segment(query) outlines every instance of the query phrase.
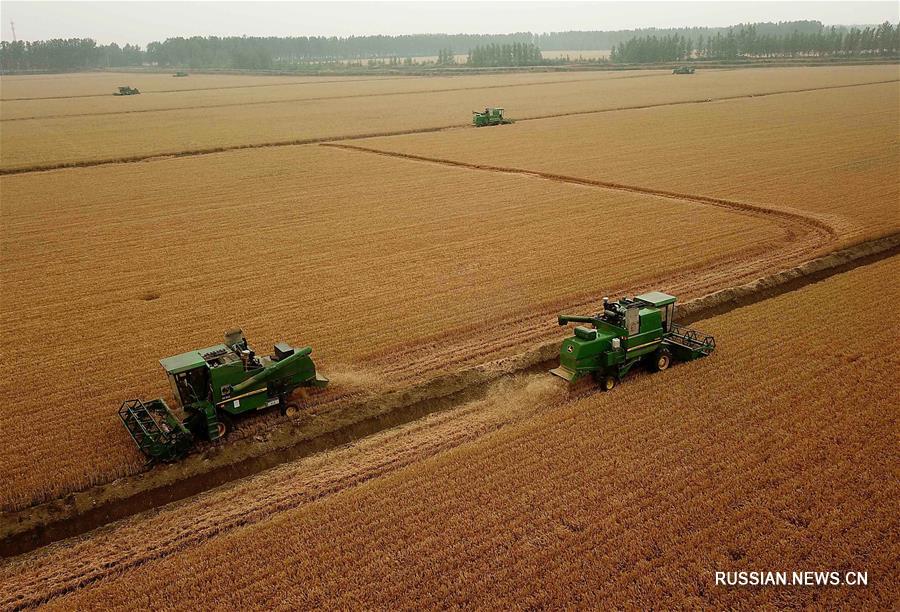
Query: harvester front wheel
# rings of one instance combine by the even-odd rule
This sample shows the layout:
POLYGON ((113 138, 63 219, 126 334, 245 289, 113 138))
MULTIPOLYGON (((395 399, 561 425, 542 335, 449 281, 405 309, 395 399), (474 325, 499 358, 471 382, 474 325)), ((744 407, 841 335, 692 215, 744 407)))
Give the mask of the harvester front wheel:
POLYGON ((299 417, 300 413, 300 407, 298 403, 294 402, 290 402, 285 405, 284 411, 284 415, 292 419, 299 417))
POLYGON ((654 371, 662 371, 667 369, 671 363, 671 354, 668 349, 661 349, 655 353, 652 365, 654 371))
POLYGON ((600 380, 601 389, 604 391, 610 391, 615 387, 617 383, 617 379, 613 376, 606 376, 600 380))
POLYGON ((222 439, 228 435, 233 429, 233 423, 230 417, 221 413, 218 417, 218 421, 216 426, 218 435, 217 439, 222 439))

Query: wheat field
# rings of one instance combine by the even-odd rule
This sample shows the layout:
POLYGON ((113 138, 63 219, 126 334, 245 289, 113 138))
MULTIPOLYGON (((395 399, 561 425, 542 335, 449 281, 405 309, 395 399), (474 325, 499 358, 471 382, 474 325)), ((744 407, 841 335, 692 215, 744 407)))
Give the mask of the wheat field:
POLYGON ((900 125, 900 82, 861 87, 725 101, 706 105, 687 105, 557 118, 552 121, 525 122, 495 130, 460 131, 436 134, 419 134, 358 141, 359 146, 433 158, 530 170, 688 194, 698 194, 799 211, 833 227, 845 243, 883 236, 900 230, 900 180, 900 143, 897 130, 900 125))
MULTIPOLYGON (((439 337, 468 338, 486 325, 539 312, 546 322, 555 308, 607 287, 655 282, 660 272, 657 252, 641 253, 583 279, 584 250, 557 248, 573 239, 573 228, 588 227, 612 211, 625 226, 640 226, 642 235, 666 253, 665 269, 695 278, 705 273, 721 287, 749 255, 780 251, 790 231, 783 223, 758 215, 640 194, 626 194, 514 176, 474 180, 469 170, 435 167, 323 147, 286 147, 153 162, 3 177, 2 314, 5 350, 0 365, 21 373, 0 383, 10 402, 0 437, 0 465, 8 475, 0 493, 3 508, 20 507, 141 469, 144 464, 114 412, 123 399, 167 394, 167 383, 157 362, 160 358, 219 341, 223 330, 239 324, 261 352, 279 340, 312 345, 325 373, 330 365, 372 368, 400 384, 411 376, 426 377, 454 368, 451 358, 429 364, 404 357, 403 350, 455 344, 439 337), (700 221, 707 229, 685 241, 700 221)), ((481 342, 480 356, 513 352, 528 344, 529 336, 507 334, 481 342)), ((609 235, 592 247, 594 257, 609 258, 629 248, 631 234, 609 235)))
MULTIPOLYGON (((16 374, 0 381, 0 512, 18 511, 148 470, 115 412, 122 400, 170 395, 158 359, 219 341, 223 330, 240 325, 257 351, 268 352, 275 341, 313 345, 316 364, 335 384, 312 403, 303 431, 315 435, 314 421, 343 426, 357 417, 334 409, 335 397, 395 394, 529 351, 560 336, 555 314, 595 311, 600 296, 660 289, 686 300, 757 279, 851 244, 898 233, 900 93, 896 66, 702 71, 686 79, 661 71, 362 78, 121 74, 0 77, 0 369, 16 374), (479 130, 468 125, 471 109, 503 104, 516 124, 479 130), (126 82, 145 91, 138 97, 115 98, 106 92, 126 82)), ((182 606, 215 564, 249 563, 253 571, 216 605, 271 604, 283 593, 288 606, 380 607, 405 591, 410 607, 486 604, 492 587, 476 576, 496 575, 498 602, 516 602, 539 566, 559 584, 523 601, 534 606, 591 605, 610 593, 657 608, 699 602, 721 608, 743 603, 697 578, 725 554, 736 564, 775 560, 722 521, 768 519, 778 526, 750 540, 780 543, 831 502, 843 510, 842 488, 815 494, 795 475, 776 482, 764 466, 811 466, 810 488, 885 448, 877 426, 891 426, 886 404, 861 397, 891 397, 893 359, 867 327, 836 348, 825 337, 838 306, 854 311, 842 291, 893 291, 894 260, 703 323, 724 340, 715 357, 655 377, 639 376, 612 396, 569 394, 541 375, 511 376, 479 401, 184 503, 197 524, 178 522, 181 505, 95 536, 23 557, 0 571, 0 608, 50 599, 67 608, 121 601, 128 576, 157 604, 182 587, 182 606), (731 488, 754 503, 749 511, 717 485, 744 469, 752 476, 731 488), (853 384, 810 398, 811 387, 839 373, 853 384), (257 568, 280 564, 269 592, 257 591, 257 568), (581 574, 596 586, 581 599, 567 600, 581 574), (376 594, 363 586, 381 574, 396 579, 376 594), (156 583, 151 567, 180 578, 167 586, 156 583), (633 538, 634 530, 658 535, 655 545, 633 538), (281 556, 258 564, 267 545, 281 556), (824 422, 804 443, 801 428, 824 422), (835 438, 859 452, 841 456, 835 438), (836 414, 826 398, 855 410, 836 414), (786 410, 805 406, 793 425, 786 410), (144 530, 157 535, 134 547, 144 530), (377 546, 391 553, 382 566, 377 546), (782 487, 801 487, 793 499, 782 487)), ((813 539, 847 532, 879 572, 886 563, 848 516, 818 526, 813 539)), ((876 502, 892 491, 874 486, 880 463, 859 477, 876 502)), ((253 435, 285 420, 275 415, 237 433, 253 435)), ((885 601, 881 587, 860 594, 862 604, 885 601)))
MULTIPOLYGON (((356 136, 364 130, 354 120, 384 104, 436 95, 433 112, 456 112, 457 96, 503 94, 549 108, 566 97, 565 108, 598 108, 819 87, 837 89, 541 119, 488 130, 464 129, 354 141, 350 148, 314 145, 269 147, 0 177, 3 199, 0 241, 3 367, 21 372, 0 387, 10 402, 1 436, 0 464, 10 476, 0 489, 0 508, 20 508, 142 470, 143 462, 114 413, 122 399, 167 394, 157 359, 217 341, 225 328, 241 324, 260 351, 279 340, 313 345, 321 369, 389 382, 396 388, 519 352, 553 335, 555 312, 593 308, 602 293, 661 288, 686 299, 748 281, 857 240, 896 231, 897 180, 896 83, 855 86, 888 77, 892 66, 851 68, 708 71, 691 81, 657 73, 593 73, 331 80, 293 83, 286 77, 203 76, 195 82, 209 90, 162 93, 134 99, 215 103, 228 96, 267 104, 190 111, 202 114, 272 112, 282 95, 335 96, 354 113, 328 117, 356 136)), ((70 145, 44 120, 3 122, 2 164, 46 135, 57 145, 47 161, 78 159, 95 144, 107 151, 101 129, 77 122, 110 117, 53 119, 75 130, 70 145)), ((84 78, 14 77, 2 97, 48 96, 51 82, 70 95, 89 95, 108 82, 93 75, 84 78)), ((150 113, 121 114, 129 133, 157 144, 173 134, 150 113)), ((164 112, 197 147, 218 142, 233 124, 198 129, 179 112, 164 112)), ((110 97, 70 98, 71 107, 132 103, 110 97)), ((147 74, 141 86, 165 88, 164 76, 147 74)), ((384 127, 397 129, 400 115, 383 112, 384 127)), ((237 143, 252 144, 262 123, 255 122, 253 136, 237 135, 237 143)), ((292 125, 272 114, 273 125, 292 125)))
MULTIPOLYGON (((176 110, 150 112, 59 116, 29 120, 13 120, 33 112, 7 100, 0 107, 0 171, 69 164, 80 164, 277 143, 352 137, 469 126, 472 111, 491 105, 506 106, 510 118, 519 119, 601 111, 639 106, 665 105, 806 89, 843 87, 898 79, 893 66, 870 66, 847 68, 759 69, 744 71, 704 71, 684 80, 669 74, 637 74, 629 78, 556 76, 557 83, 515 86, 516 78, 528 84, 536 78, 531 75, 469 77, 484 86, 458 89, 452 77, 439 77, 430 82, 433 88, 443 87, 446 91, 402 92, 405 81, 388 81, 388 87, 400 88, 396 95, 366 94, 370 87, 382 87, 381 81, 365 81, 357 85, 325 84, 324 90, 341 90, 339 95, 312 94, 309 99, 248 104, 196 106, 165 102, 176 110), (494 87, 495 80, 509 87, 494 87)), ((163 94, 155 95, 141 96, 102 99, 103 108, 138 109, 157 103, 163 94)), ((70 108, 94 104, 93 99, 74 99, 70 108)), ((164 95, 171 97, 189 96, 198 105, 196 92, 164 95)), ((302 85, 298 88, 321 91, 317 85, 302 85)), ((246 90, 254 97, 267 89, 246 90)))
POLYGON ((874 286, 887 304, 900 298, 895 282, 900 262, 896 256, 697 324, 718 338, 718 350, 711 357, 657 374, 636 374, 612 393, 568 396, 547 374, 509 379, 491 396, 348 447, 292 464, 144 517, 135 517, 101 533, 22 556, 0 570, 3 606, 30 605, 43 601, 60 610, 128 606, 138 591, 147 606, 190 610, 201 593, 212 607, 394 608, 441 609, 458 606, 545 607, 822 607, 885 608, 896 600, 897 520, 892 508, 898 492, 893 470, 897 357, 886 329, 900 325, 896 309, 885 309, 879 318, 856 315, 869 307, 874 286), (865 570, 869 587, 731 589, 714 586, 714 571, 759 570, 865 570), (844 320, 853 327, 836 345, 832 327, 809 322, 844 320), (227 588, 208 590, 223 575, 232 576, 227 588))

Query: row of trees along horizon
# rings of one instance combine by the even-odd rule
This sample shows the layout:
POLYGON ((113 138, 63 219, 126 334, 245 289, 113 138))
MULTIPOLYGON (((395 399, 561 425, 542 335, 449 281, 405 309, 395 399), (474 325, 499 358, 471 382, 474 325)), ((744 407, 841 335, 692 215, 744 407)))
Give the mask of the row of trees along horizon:
POLYGON ((458 63, 454 49, 466 49, 466 65, 475 67, 544 65, 577 62, 645 63, 700 59, 725 59, 816 56, 896 55, 900 49, 900 26, 886 22, 877 26, 856 27, 840 26, 826 27, 819 21, 795 21, 789 22, 744 24, 725 28, 685 28, 502 34, 498 35, 432 34, 394 36, 326 37, 178 37, 149 43, 145 49, 133 44, 100 45, 88 38, 0 42, 0 69, 6 72, 27 71, 61 72, 87 69, 151 65, 162 67, 202 69, 283 69, 337 66, 449 65, 458 63), (579 51, 611 50, 610 59, 576 57, 579 51), (577 58, 544 58, 541 51, 568 51, 577 58))

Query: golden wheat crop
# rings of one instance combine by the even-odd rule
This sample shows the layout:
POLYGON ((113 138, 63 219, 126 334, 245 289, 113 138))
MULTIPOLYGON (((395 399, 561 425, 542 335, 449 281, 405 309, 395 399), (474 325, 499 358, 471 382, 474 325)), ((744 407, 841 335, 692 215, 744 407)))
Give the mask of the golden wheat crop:
POLYGON ((288 83, 351 80, 359 80, 359 77, 346 77, 332 76, 324 78, 296 76, 292 77, 278 76, 207 74, 190 74, 189 78, 173 78, 172 73, 118 72, 93 72, 35 75, 0 75, 0 101, 25 100, 44 100, 63 97, 74 98, 89 96, 108 96, 115 92, 120 85, 131 85, 143 92, 162 92, 228 88, 263 87, 288 83))
MULTIPOLYGON (((271 104, 201 108, 160 112, 48 118, 24 121, 4 121, 0 141, 0 168, 7 169, 125 158, 301 140, 337 138, 468 125, 471 111, 489 104, 505 106, 512 118, 524 118, 762 94, 779 91, 840 86, 897 79, 894 66, 868 66, 862 67, 799 69, 763 69, 748 71, 705 71, 687 79, 666 75, 633 75, 629 78, 599 78, 528 87, 514 86, 517 79, 526 82, 535 78, 525 74, 499 81, 510 87, 491 87, 495 77, 483 78, 486 88, 314 100, 284 101, 271 104)), ((147 104, 136 99, 105 101, 123 108, 147 104)), ((454 90, 451 77, 440 77, 454 90)), ((360 91, 365 92, 369 82, 365 80, 360 91)), ((351 93, 354 88, 335 85, 351 93)), ((431 86, 441 86, 437 78, 431 86)))
POLYGON ((397 384, 447 370, 461 354, 451 347, 480 334, 479 349, 462 355, 468 359, 485 359, 526 348, 555 308, 605 287, 651 285, 663 275, 676 287, 721 288, 738 275, 761 271, 769 254, 780 252, 791 229, 779 221, 696 203, 561 184, 524 176, 494 176, 323 147, 283 147, 171 160, 3 177, 2 242, 2 368, 18 375, 3 378, 4 426, 0 431, 0 466, 6 475, 0 493, 3 508, 18 507, 140 469, 142 461, 114 413, 122 399, 160 395, 167 390, 157 359, 218 341, 222 330, 240 324, 261 351, 280 339, 313 345, 322 369, 339 364, 376 368, 397 384), (615 231, 601 221, 614 216, 618 225, 635 231, 615 231), (433 351, 430 359, 414 359, 403 351, 433 351), (654 243, 654 249, 633 249, 635 237, 654 243), (529 328, 522 321, 537 314, 543 322, 529 328), (493 337, 493 326, 506 326, 493 337))
POLYGON ((742 608, 802 606, 881 608, 896 600, 895 438, 898 359, 890 330, 900 325, 900 313, 893 307, 868 317, 874 295, 886 305, 900 299, 896 282, 900 260, 895 257, 697 324, 718 338, 715 355, 656 374, 635 374, 612 393, 594 393, 570 403, 532 376, 516 379, 498 395, 325 456, 308 459, 81 540, 19 557, 0 571, 5 606, 48 600, 56 608, 127 607, 138 599, 150 608, 191 609, 199 596, 214 607, 357 608, 539 607, 742 608), (723 588, 714 585, 714 571, 763 570, 867 570, 867 588, 723 588), (208 589, 228 575, 228 588, 208 589))
POLYGON ((366 98, 470 90, 486 91, 524 88, 537 91, 568 83, 595 83, 599 81, 661 76, 669 73, 662 71, 640 72, 589 72, 521 74, 504 74, 473 76, 415 77, 278 77, 260 78, 261 82, 247 81, 247 77, 233 82, 228 76, 194 82, 194 87, 168 90, 141 89, 142 95, 123 97, 110 95, 117 87, 111 87, 100 95, 75 97, 55 96, 44 98, 0 101, 0 120, 6 122, 34 118, 75 116, 89 114, 108 116, 125 115, 137 112, 186 110, 194 108, 218 108, 248 105, 269 105, 291 102, 299 104, 353 98, 366 98))
POLYGON ((832 227, 846 243, 880 236, 900 230, 900 175, 900 142, 896 126, 900 125, 900 83, 726 101, 714 104, 686 105, 527 122, 494 130, 478 130, 399 136, 361 141, 356 144, 383 150, 479 164, 492 164, 656 189, 732 199, 811 214, 832 227))

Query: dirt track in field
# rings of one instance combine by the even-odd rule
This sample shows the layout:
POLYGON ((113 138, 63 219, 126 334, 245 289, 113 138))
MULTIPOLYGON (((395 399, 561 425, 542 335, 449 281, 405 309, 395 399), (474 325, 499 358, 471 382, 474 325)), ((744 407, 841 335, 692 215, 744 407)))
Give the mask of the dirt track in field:
MULTIPOLYGON (((82 168, 106 165, 142 162, 179 157, 206 155, 237 150, 318 144, 329 142, 336 142, 444 131, 454 129, 469 129, 469 125, 451 124, 447 125, 405 130, 394 130, 349 136, 333 137, 324 136, 312 138, 189 149, 167 153, 154 153, 112 158, 53 163, 7 168, 0 168, 0 176, 7 175, 42 172, 70 168, 82 168)), ((752 98, 861 87, 898 82, 898 78, 864 83, 848 84, 719 97, 606 108, 522 117, 516 121, 533 121, 563 117, 687 105, 703 104, 752 98)), ((375 96, 400 95, 395 93, 355 95, 321 99, 334 99, 375 96)), ((189 110, 215 107, 194 106, 189 110)), ((467 90, 471 88, 462 88, 443 92, 467 90)), ((65 114, 62 118, 80 116, 65 114)), ((516 85, 503 85, 498 87, 508 88, 516 85)), ((43 120, 49 117, 38 117, 43 120)))

